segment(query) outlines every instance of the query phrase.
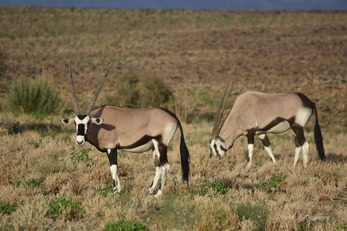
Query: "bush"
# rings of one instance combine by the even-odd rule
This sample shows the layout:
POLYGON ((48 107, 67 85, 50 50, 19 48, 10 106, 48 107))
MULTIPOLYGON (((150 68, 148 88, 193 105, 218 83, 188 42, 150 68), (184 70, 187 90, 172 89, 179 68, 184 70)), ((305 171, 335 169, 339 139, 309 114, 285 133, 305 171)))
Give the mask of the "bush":
POLYGON ((127 108, 152 107, 167 107, 169 103, 172 103, 174 99, 173 94, 170 88, 166 86, 162 79, 154 77, 149 77, 145 79, 143 83, 141 83, 139 77, 134 75, 129 75, 119 79, 116 85, 116 95, 107 98, 107 103, 127 108))
POLYGON ((4 52, 0 52, 0 94, 4 93, 8 90, 7 89, 6 85, 2 83, 4 78, 5 78, 7 70, 7 57, 5 53, 4 52))
POLYGON ((166 86, 164 82, 160 79, 155 77, 150 77, 145 79, 145 81, 143 85, 143 91, 141 97, 141 106, 144 107, 158 107, 162 106, 163 107, 167 106, 168 103, 173 101, 173 94, 169 87, 166 86))
POLYGON ((131 220, 127 220, 121 219, 116 222, 107 224, 104 229, 104 231, 145 231, 150 230, 143 224, 137 221, 131 220))
POLYGON ((107 100, 110 103, 121 107, 132 108, 136 108, 140 106, 141 105, 140 101, 139 84, 140 81, 138 77, 134 75, 127 75, 129 76, 125 76, 117 81, 116 86, 116 95, 108 97, 107 100))
POLYGON ((60 196, 55 199, 49 203, 48 216, 54 218, 55 218, 61 215, 65 217, 68 220, 75 220, 82 217, 85 212, 85 209, 81 206, 81 202, 77 201, 78 202, 73 202, 71 198, 67 199, 62 196, 60 196))
POLYGON ((16 113, 26 113, 45 114, 49 114, 53 113, 57 109, 61 102, 60 98, 58 96, 55 92, 55 88, 47 83, 48 82, 41 78, 30 81, 26 80, 22 76, 13 82, 7 94, 7 101, 6 103, 9 111, 16 113))

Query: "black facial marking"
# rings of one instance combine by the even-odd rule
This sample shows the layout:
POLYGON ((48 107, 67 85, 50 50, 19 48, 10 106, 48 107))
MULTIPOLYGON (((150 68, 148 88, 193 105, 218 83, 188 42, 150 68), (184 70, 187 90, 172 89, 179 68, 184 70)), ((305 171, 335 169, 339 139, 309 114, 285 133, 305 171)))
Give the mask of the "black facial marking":
POLYGON ((84 131, 85 127, 84 124, 78 124, 77 135, 85 135, 85 129, 84 131))
POLYGON ((215 142, 214 147, 215 151, 219 157, 219 153, 217 148, 217 144, 215 142))
POLYGON ((217 140, 218 138, 221 142, 225 143, 225 141, 221 136, 217 136, 217 140))
POLYGON ((86 115, 77 115, 77 117, 81 120, 82 120, 88 116, 86 115))
POLYGON ((220 146, 220 149, 225 152, 228 150, 226 149, 222 146, 220 146))

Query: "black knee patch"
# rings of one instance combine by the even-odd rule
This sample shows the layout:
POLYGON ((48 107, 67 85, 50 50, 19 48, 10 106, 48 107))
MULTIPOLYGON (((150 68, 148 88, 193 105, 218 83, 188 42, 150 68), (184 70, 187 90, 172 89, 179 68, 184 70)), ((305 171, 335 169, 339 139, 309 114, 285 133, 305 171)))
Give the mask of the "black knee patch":
POLYGON ((167 149, 166 145, 163 144, 159 144, 158 147, 160 155, 159 160, 160 167, 161 166, 165 165, 164 164, 168 163, 167 154, 167 149))

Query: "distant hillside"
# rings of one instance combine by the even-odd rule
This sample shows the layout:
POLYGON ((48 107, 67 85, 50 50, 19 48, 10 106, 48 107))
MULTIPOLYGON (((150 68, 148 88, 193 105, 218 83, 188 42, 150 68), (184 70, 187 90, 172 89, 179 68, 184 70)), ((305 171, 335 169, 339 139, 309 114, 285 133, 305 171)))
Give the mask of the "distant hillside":
POLYGON ((343 0, 328 0, 324 1, 310 0, 303 0, 299 1, 291 0, 252 0, 248 1, 236 0, 216 0, 212 1, 208 0, 202 0, 198 1, 192 0, 178 0, 174 1, 152 0, 142 1, 144 0, 120 0, 116 1, 110 0, 102 0, 98 1, 88 0, 83 1, 75 0, 53 0, 49 1, 41 0, 0 0, 0 5, 7 6, 36 6, 59 7, 97 8, 125 8, 160 9, 238 9, 275 10, 273 9, 284 10, 347 10, 347 1, 343 0))

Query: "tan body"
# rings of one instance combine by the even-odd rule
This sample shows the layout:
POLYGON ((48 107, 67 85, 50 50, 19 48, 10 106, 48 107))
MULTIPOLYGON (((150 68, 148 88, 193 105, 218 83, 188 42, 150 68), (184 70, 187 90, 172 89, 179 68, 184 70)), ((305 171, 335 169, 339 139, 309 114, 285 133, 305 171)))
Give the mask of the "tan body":
MULTIPOLYGON (((300 150, 303 150, 304 162, 305 167, 307 163, 308 145, 304 136, 304 128, 313 113, 316 112, 316 123, 315 128, 317 136, 316 145, 319 141, 323 147, 321 142, 322 138, 320 132, 315 104, 304 95, 299 93, 272 94, 250 91, 239 96, 236 100, 229 114, 220 130, 216 140, 211 140, 211 147, 215 154, 223 156, 228 149, 231 148, 234 142, 239 136, 243 135, 247 136, 248 140, 249 159, 248 166, 252 165, 251 164, 254 141, 254 135, 258 135, 261 139, 267 152, 268 152, 274 163, 276 162, 266 133, 282 133, 292 128, 295 135, 295 142, 296 146, 294 162, 294 167, 298 159, 300 150)), ((317 146, 321 158, 325 160, 324 150, 317 146)))
POLYGON ((113 106, 103 106, 103 107, 96 109, 91 112, 91 116, 95 117, 99 117, 103 119, 103 123, 100 125, 90 124, 86 137, 88 142, 89 142, 102 151, 106 151, 108 149, 115 149, 113 148, 123 149, 130 152, 141 153, 154 149, 152 139, 158 139, 164 144, 168 146, 177 128, 177 120, 165 111, 161 109, 157 108, 130 109, 113 106))

